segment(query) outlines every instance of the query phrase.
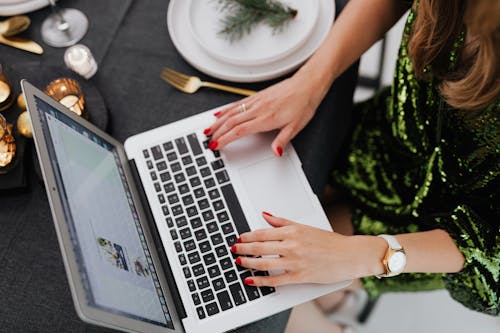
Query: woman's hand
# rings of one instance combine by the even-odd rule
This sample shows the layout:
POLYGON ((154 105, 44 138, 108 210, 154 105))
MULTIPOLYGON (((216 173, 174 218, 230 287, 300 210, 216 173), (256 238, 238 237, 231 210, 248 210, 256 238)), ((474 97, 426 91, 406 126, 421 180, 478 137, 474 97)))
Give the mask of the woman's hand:
POLYGON ((258 256, 280 255, 276 257, 257 258, 241 256, 236 259, 237 263, 244 267, 263 271, 274 270, 284 270, 286 273, 270 276, 254 276, 246 279, 245 283, 258 286, 276 286, 295 283, 334 283, 374 274, 380 274, 384 271, 381 262, 386 246, 385 241, 379 237, 367 236, 346 236, 297 223, 263 213, 263 217, 275 228, 258 230, 240 235, 239 242, 230 249, 239 255, 258 256))
POLYGON ((247 135, 279 129, 279 133, 272 144, 272 148, 276 155, 281 156, 284 148, 297 133, 302 130, 313 116, 320 102, 310 96, 308 90, 312 91, 306 82, 297 75, 293 77, 280 82, 254 95, 232 104, 229 108, 216 113, 217 121, 209 128, 205 130, 205 135, 212 135, 209 147, 213 149, 221 149, 234 140, 247 135))

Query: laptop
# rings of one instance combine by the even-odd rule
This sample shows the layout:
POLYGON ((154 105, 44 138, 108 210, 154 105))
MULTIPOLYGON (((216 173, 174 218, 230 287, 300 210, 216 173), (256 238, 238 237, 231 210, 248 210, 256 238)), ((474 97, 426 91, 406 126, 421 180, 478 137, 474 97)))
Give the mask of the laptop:
POLYGON ((240 139, 218 152, 207 149, 207 139, 201 131, 214 122, 212 110, 130 137, 122 144, 90 123, 76 115, 23 79, 21 85, 25 95, 40 164, 76 311, 81 319, 87 322, 127 332, 226 332, 349 285, 349 281, 332 285, 299 284, 279 287, 255 287, 246 285, 242 282, 248 276, 284 273, 279 271, 266 272, 249 270, 237 265, 230 249, 240 233, 270 227, 261 216, 261 211, 269 211, 276 215, 328 230, 330 225, 301 168, 301 162, 290 144, 279 159, 269 149, 274 134, 259 134, 240 139))

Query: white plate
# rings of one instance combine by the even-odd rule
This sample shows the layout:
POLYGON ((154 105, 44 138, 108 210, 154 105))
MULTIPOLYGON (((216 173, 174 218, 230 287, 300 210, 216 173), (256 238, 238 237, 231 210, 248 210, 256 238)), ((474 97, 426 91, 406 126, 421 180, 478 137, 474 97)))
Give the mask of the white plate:
POLYGON ((34 11, 49 5, 49 0, 3 0, 5 1, 0 0, 0 16, 9 16, 22 14, 34 11))
POLYGON ((254 82, 263 81, 278 77, 287 73, 295 69, 299 66, 312 55, 322 42, 328 33, 333 22, 335 10, 334 0, 319 0, 319 15, 315 26, 310 36, 302 46, 294 52, 284 58, 268 64, 252 66, 240 66, 223 62, 209 55, 198 43, 193 36, 187 23, 189 14, 190 2, 185 0, 171 0, 168 7, 167 20, 168 28, 171 39, 175 47, 187 62, 200 71, 217 78, 229 81, 238 82, 254 82))
POLYGON ((297 15, 284 26, 282 30, 274 31, 269 25, 261 23, 254 27, 251 33, 245 35, 239 40, 231 42, 227 37, 220 35, 223 25, 222 20, 227 12, 221 12, 219 3, 215 1, 199 0, 190 0, 189 21, 194 37, 207 52, 217 59, 233 64, 242 65, 260 65, 275 61, 283 58, 302 46, 312 32, 317 20, 319 9, 319 0, 285 0, 284 4, 299 11, 297 15))

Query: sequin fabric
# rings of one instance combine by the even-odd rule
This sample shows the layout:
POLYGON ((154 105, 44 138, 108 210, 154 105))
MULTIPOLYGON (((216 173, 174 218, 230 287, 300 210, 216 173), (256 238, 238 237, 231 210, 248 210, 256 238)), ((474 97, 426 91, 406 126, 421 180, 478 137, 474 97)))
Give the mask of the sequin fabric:
MULTIPOLYGON (((403 274, 397 277, 381 279, 369 277, 363 279, 363 284, 372 298, 388 291, 418 291, 446 288, 454 299, 471 309, 492 315, 499 315, 500 239, 499 233, 500 209, 500 100, 483 110, 474 112, 451 109, 439 95, 435 78, 424 82, 415 77, 407 47, 412 24, 416 16, 416 10, 411 10, 403 34, 392 87, 382 90, 372 99, 357 106, 355 111, 358 118, 342 167, 334 171, 332 180, 335 185, 343 188, 351 196, 353 204, 353 223, 357 234, 377 235, 382 233, 396 234, 438 229, 442 229, 448 232, 466 259, 464 270, 455 274, 403 274)), ((457 62, 465 34, 459 35, 450 56, 450 66, 457 62)))

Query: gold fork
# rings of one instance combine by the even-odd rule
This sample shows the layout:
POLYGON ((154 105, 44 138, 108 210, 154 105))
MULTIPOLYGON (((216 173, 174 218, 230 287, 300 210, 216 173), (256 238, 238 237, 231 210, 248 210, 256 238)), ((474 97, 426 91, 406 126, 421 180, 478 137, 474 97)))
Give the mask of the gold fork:
POLYGON ((224 91, 238 94, 246 96, 254 95, 256 91, 238 88, 219 84, 210 82, 201 81, 199 77, 194 76, 190 76, 180 73, 169 68, 164 68, 162 72, 161 78, 168 83, 174 87, 186 93, 192 94, 196 92, 199 88, 203 87, 207 87, 217 89, 224 91))

